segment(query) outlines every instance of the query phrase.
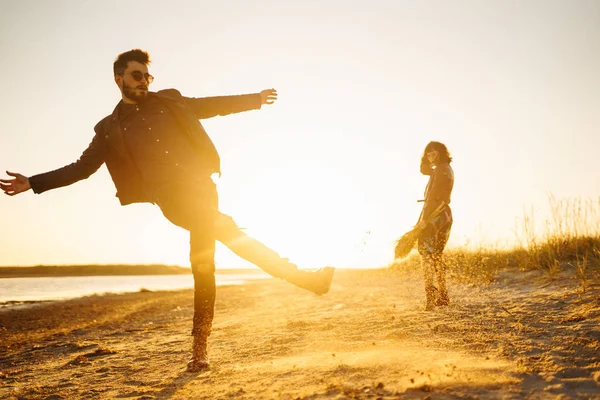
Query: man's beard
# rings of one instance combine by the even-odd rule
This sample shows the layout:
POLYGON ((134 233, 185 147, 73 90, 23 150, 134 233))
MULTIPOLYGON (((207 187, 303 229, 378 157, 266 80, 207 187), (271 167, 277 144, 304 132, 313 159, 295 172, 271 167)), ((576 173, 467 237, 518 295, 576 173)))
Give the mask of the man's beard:
POLYGON ((144 102, 147 98, 148 91, 147 90, 147 86, 143 85, 139 85, 135 87, 129 86, 128 85, 124 83, 123 88, 123 92, 124 96, 138 103, 140 103, 144 102), (136 89, 138 89, 139 88, 145 88, 146 90, 142 92, 141 93, 141 94, 136 93, 136 89))

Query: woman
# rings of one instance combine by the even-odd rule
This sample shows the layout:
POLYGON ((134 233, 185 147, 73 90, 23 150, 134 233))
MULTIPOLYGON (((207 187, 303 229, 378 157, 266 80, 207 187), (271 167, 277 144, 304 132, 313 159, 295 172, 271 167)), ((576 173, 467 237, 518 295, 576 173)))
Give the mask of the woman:
POLYGON ((424 229, 418 241, 418 250, 421 256, 425 280, 426 304, 426 310, 431 310, 436 306, 445 306, 449 304, 449 298, 446 286, 445 275, 445 265, 442 259, 442 254, 448 240, 453 220, 451 210, 449 206, 454 180, 454 174, 450 165, 452 158, 446 146, 439 142, 431 141, 426 147, 423 154, 420 167, 421 173, 430 177, 425 192, 424 205, 417 226, 424 229), (441 213, 428 222, 428 217, 441 203, 445 204, 441 213), (437 293, 434 284, 434 275, 437 275, 438 288, 437 293))

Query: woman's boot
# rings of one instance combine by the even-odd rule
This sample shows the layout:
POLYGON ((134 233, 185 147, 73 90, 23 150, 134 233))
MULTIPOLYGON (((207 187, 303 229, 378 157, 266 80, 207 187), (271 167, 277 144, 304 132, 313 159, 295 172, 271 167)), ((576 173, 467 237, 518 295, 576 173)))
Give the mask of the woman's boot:
POLYGON ((425 310, 429 311, 433 310, 435 306, 436 294, 436 289, 433 283, 434 277, 433 278, 434 269, 432 260, 428 257, 423 256, 422 259, 422 264, 425 284, 426 304, 425 310))
POLYGON ((441 259, 435 262, 435 266, 437 278, 438 286, 439 293, 435 303, 436 306, 449 306, 450 302, 446 285, 446 276, 445 265, 441 259))

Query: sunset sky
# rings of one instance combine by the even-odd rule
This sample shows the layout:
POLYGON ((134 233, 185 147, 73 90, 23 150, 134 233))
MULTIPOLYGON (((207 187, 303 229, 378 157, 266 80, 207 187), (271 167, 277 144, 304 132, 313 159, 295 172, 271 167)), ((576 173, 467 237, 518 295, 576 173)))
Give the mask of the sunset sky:
MULTIPOLYGON (((222 156, 223 174, 218 183, 222 210, 250 233, 305 268, 381 266, 391 262, 394 239, 416 224, 427 179, 419 173, 419 158, 430 139, 445 142, 453 155, 456 180, 452 205, 455 220, 450 243, 509 243, 515 240, 515 227, 524 209, 533 209, 539 222, 548 216, 548 196, 598 199, 600 195, 600 1, 380 1, 159 1, 2 0, 0 18, 0 149, 0 171, 14 171, 29 176, 64 166, 76 160, 92 139, 94 124, 112 111, 121 96, 112 76, 112 63, 119 53, 138 47, 148 51, 153 59, 149 72, 155 76, 151 91, 175 87, 188 97, 251 93, 273 87, 279 92, 279 101, 260 110, 202 121, 222 156)), ((0 265, 119 263, 159 263, 188 265, 188 233, 166 221, 157 207, 149 204, 120 206, 105 166, 85 181, 39 195, 30 192, 13 197, 1 196, 0 265)), ((249 266, 220 246, 217 255, 218 268, 249 266)))

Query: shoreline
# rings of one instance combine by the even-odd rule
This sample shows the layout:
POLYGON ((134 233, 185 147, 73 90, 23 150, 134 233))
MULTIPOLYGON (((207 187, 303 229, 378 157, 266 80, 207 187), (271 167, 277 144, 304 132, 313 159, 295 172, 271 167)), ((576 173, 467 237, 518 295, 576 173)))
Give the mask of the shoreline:
MULTIPOLYGON (((51 302, 62 301, 96 295, 99 296, 112 295, 141 292, 152 292, 186 290, 193 288, 193 280, 190 273, 188 278, 187 274, 184 279, 189 280, 185 287, 176 286, 171 288, 167 287, 155 287, 153 282, 142 281, 134 287, 127 287, 112 289, 108 286, 110 282, 105 283, 106 289, 99 287, 92 288, 88 291, 82 291, 75 293, 63 290, 57 290, 55 295, 46 293, 39 295, 39 298, 24 298, 18 299, 19 295, 15 293, 14 298, 5 300, 0 298, 0 312, 10 309, 17 308, 34 307, 40 304, 51 302)), ((233 285, 243 285, 255 280, 270 279, 273 278, 260 269, 245 270, 241 269, 224 269, 215 271, 216 283, 218 287, 233 285)), ((160 274, 152 274, 150 275, 100 275, 78 276, 64 276, 16 277, 13 279, 51 279, 60 278, 62 283, 67 281, 71 278, 78 280, 78 278, 113 278, 117 279, 130 278, 143 279, 144 277, 148 278, 165 277, 174 277, 183 276, 180 274, 166 275, 160 274)), ((11 295, 6 295, 2 297, 8 297, 11 295)))
POLYGON ((54 300, 18 300, 0 301, 0 313, 4 310, 31 307, 44 303, 52 302, 56 301, 60 301, 62 299, 56 299, 54 300))
POLYGON ((0 398, 57 399, 84 398, 189 399, 233 398, 238 399, 402 399, 510 398, 600 398, 600 274, 590 274, 588 291, 581 293, 579 281, 568 271, 549 282, 546 273, 503 270, 489 286, 450 283, 451 306, 425 313, 422 279, 388 270, 341 270, 336 272, 330 293, 319 297, 276 279, 218 288, 213 331, 209 341, 210 370, 192 374, 184 371, 191 344, 192 290, 145 292, 86 297, 0 313, 0 398))
MULTIPOLYGON (((54 266, 30 266, 20 267, 0 266, 0 279, 23 278, 67 277, 117 276, 154 276, 177 275, 191 275, 192 271, 190 267, 171 266, 159 265, 76 265, 54 266)), ((259 273, 263 271, 258 268, 217 268, 215 273, 226 274, 244 274, 259 273)))

